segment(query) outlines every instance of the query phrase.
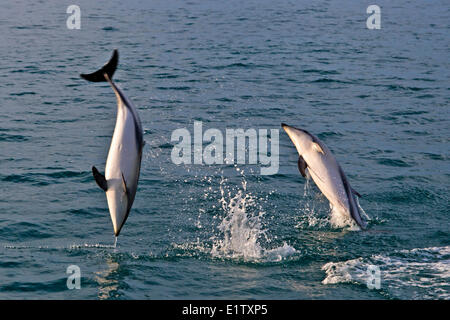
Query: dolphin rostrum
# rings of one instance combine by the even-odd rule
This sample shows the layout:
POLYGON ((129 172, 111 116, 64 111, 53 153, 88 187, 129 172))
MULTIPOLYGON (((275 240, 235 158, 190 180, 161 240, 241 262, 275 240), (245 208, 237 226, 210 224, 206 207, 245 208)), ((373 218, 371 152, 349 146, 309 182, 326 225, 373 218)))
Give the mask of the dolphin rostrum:
POLYGON ((305 130, 290 126, 283 123, 282 126, 287 133, 294 144, 299 154, 298 165, 299 170, 303 177, 306 177, 306 168, 314 182, 329 201, 331 207, 342 215, 345 220, 349 218, 353 219, 360 228, 365 229, 368 224, 362 219, 360 209, 355 196, 362 197, 350 185, 342 169, 331 152, 326 145, 315 136, 305 130))
POLYGON ((117 67, 118 61, 118 51, 114 50, 112 57, 102 68, 95 72, 90 74, 81 74, 81 77, 89 81, 96 82, 109 82, 116 95, 118 108, 116 123, 105 167, 105 175, 102 175, 94 165, 92 168, 92 173, 99 187, 106 192, 106 196, 116 238, 119 234, 128 216, 136 194, 140 171, 142 154, 144 143, 142 126, 136 109, 123 93, 121 89, 116 86, 112 80, 113 75, 117 67))

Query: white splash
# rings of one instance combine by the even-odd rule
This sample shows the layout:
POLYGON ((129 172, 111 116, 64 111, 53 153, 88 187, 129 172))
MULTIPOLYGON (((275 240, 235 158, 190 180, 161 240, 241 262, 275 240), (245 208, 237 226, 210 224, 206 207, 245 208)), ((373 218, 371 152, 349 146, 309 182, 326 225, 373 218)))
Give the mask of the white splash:
POLYGON ((348 212, 342 209, 343 208, 334 207, 330 204, 331 215, 330 218, 330 223, 333 227, 338 228, 346 228, 351 231, 357 231, 361 230, 360 228, 348 213, 348 212))
POLYGON ((309 228, 328 228, 330 225, 330 217, 326 216, 320 215, 320 211, 316 207, 318 200, 320 201, 321 194, 312 192, 311 179, 309 174, 307 170, 307 176, 305 186, 304 184, 303 198, 301 199, 302 203, 301 209, 300 209, 303 214, 299 219, 299 223, 295 226, 300 229, 309 228))
POLYGON ((381 270, 380 275, 380 290, 395 298, 408 299, 450 299, 450 246, 444 247, 418 248, 410 250, 403 250, 394 252, 388 255, 374 255, 369 258, 359 258, 341 262, 329 262, 322 267, 326 274, 326 278, 321 282, 325 284, 353 283, 362 284, 366 284, 369 279, 368 266, 376 266, 381 270))
POLYGON ((231 191, 226 191, 225 181, 223 178, 220 184, 221 196, 220 202, 225 215, 218 228, 223 238, 219 239, 215 236, 212 237, 213 243, 211 254, 215 257, 249 260, 279 261, 296 252, 294 248, 284 243, 282 247, 267 250, 261 246, 260 242, 263 238, 268 242, 270 242, 261 222, 265 212, 258 206, 256 198, 247 191, 247 185, 244 178, 241 189, 233 196, 231 191))

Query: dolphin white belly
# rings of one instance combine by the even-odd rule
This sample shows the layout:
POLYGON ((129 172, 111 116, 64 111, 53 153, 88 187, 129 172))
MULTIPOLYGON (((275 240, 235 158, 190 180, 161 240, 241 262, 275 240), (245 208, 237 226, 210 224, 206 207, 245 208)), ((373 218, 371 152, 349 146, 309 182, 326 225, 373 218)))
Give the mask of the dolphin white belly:
POLYGON ((308 169, 311 176, 317 186, 330 202, 335 206, 340 206, 344 209, 348 209, 348 201, 347 196, 340 174, 338 164, 330 152, 327 157, 318 152, 308 153, 304 154, 303 158, 308 164, 308 169))
POLYGON ((141 123, 136 109, 128 99, 124 95, 121 89, 116 86, 111 79, 117 66, 118 58, 118 53, 116 49, 111 59, 103 68, 91 74, 81 76, 86 79, 93 82, 108 81, 114 90, 117 100, 117 114, 116 123, 106 163, 104 177, 94 166, 92 169, 94 177, 98 185, 105 191, 115 235, 118 236, 128 216, 136 194, 140 171, 142 153, 142 149, 144 145, 142 129, 141 123))

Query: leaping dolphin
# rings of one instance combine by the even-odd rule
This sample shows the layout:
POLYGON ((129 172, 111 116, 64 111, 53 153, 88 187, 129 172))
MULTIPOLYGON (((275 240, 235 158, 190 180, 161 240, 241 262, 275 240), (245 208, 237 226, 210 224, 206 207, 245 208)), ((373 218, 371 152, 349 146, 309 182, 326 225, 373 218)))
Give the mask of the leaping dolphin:
POLYGON ((333 210, 337 209, 340 214, 344 215, 344 218, 352 218, 360 228, 365 229, 368 224, 362 219, 360 209, 357 203, 355 196, 361 197, 362 196, 351 187, 342 169, 331 152, 326 145, 315 136, 305 130, 293 127, 282 123, 282 127, 287 133, 294 144, 299 154, 298 165, 299 170, 303 177, 306 177, 306 168, 314 182, 329 201, 333 210))
POLYGON ((96 82, 109 82, 115 93, 118 107, 116 123, 106 163, 105 172, 103 176, 94 165, 92 171, 96 182, 100 188, 106 192, 107 200, 116 240, 128 216, 136 194, 140 171, 143 146, 144 146, 143 133, 141 122, 136 109, 119 88, 113 83, 112 78, 118 63, 118 51, 114 50, 112 57, 102 68, 95 72, 90 74, 81 74, 81 77, 89 81, 96 82))

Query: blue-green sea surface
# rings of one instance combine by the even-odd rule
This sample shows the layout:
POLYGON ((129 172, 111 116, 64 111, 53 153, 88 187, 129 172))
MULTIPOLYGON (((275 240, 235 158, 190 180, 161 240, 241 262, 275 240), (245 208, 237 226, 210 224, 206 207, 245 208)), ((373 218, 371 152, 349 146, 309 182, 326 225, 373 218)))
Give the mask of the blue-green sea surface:
POLYGON ((376 1, 381 9, 381 30, 369 30, 366 26, 368 2, 352 1, 152 1, 76 1, 81 10, 81 29, 68 30, 66 9, 73 2, 17 0, 1 4, 0 23, 0 299, 450 299, 449 151, 450 54, 450 9, 448 1, 376 1), (94 71, 108 60, 114 48, 120 49, 120 62, 114 79, 137 108, 142 121, 145 141, 140 181, 134 205, 116 245, 104 191, 97 187, 90 170, 93 164, 103 172, 118 109, 112 89, 105 83, 87 83, 78 74, 94 71), (260 164, 176 165, 171 160, 173 130, 184 128, 193 133, 194 121, 201 121, 204 129, 279 129, 280 165, 277 175, 260 175, 260 164), (355 190, 362 194, 360 205, 371 219, 366 232, 332 226, 328 202, 312 181, 304 180, 297 170, 297 150, 279 124, 283 122, 305 129, 318 136, 333 152, 355 190), (81 289, 68 290, 66 268, 76 264, 81 270, 81 289), (379 283, 369 281, 373 267, 379 268, 379 283))

